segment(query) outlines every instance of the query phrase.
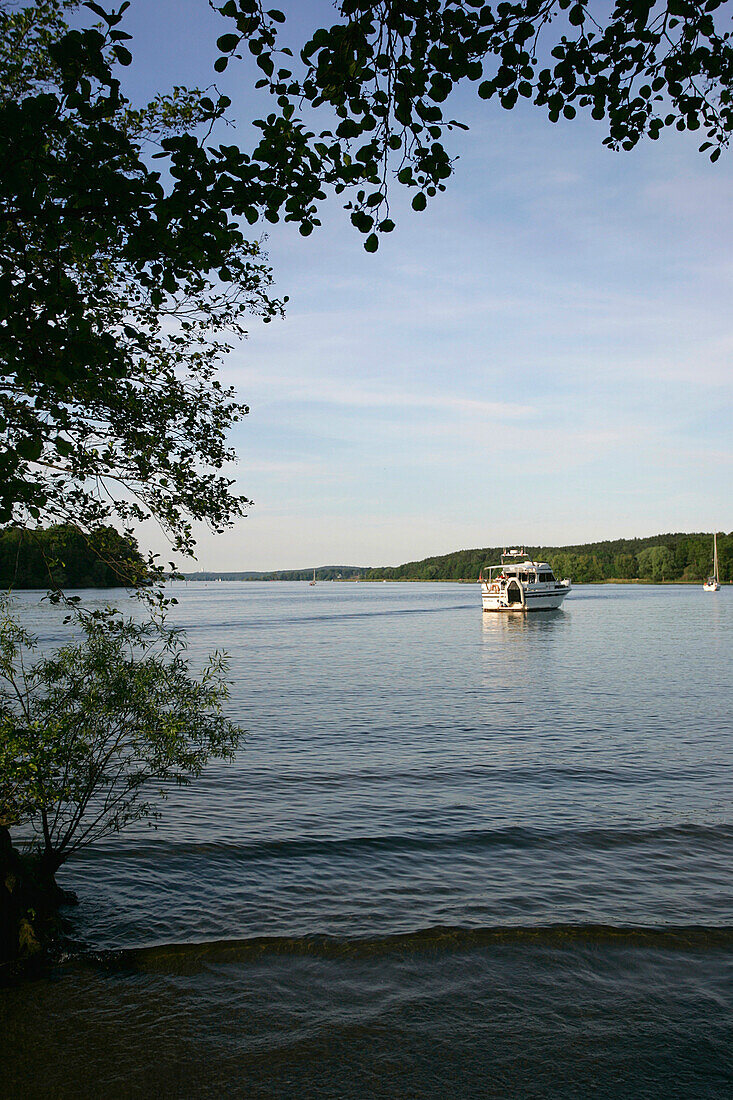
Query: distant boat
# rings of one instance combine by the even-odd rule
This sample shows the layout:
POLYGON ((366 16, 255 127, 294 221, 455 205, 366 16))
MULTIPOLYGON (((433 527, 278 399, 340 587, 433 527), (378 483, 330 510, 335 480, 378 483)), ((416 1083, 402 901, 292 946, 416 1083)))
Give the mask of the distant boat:
POLYGON ((713 574, 707 578, 703 585, 703 590, 712 592, 720 590, 717 545, 717 533, 714 533, 713 562, 713 574))
POLYGON ((316 584, 316 571, 314 568, 313 574, 313 578, 311 582, 309 582, 309 586, 315 586, 316 584))
POLYGON ((488 612, 550 610, 559 608, 571 588, 570 579, 557 581, 549 564, 525 559, 525 549, 513 549, 503 552, 500 565, 489 567, 487 579, 483 577, 483 569, 480 574, 483 611, 488 612))

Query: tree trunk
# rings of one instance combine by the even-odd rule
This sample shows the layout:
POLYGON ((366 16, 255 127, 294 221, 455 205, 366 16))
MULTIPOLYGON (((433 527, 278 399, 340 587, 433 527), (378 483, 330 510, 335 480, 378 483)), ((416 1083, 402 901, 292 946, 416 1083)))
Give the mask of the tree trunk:
POLYGON ((13 846, 9 830, 6 826, 0 826, 0 965, 27 960, 44 954, 58 939, 62 923, 58 916, 58 906, 75 902, 76 896, 62 890, 55 881, 55 875, 63 861, 55 852, 47 852, 33 859, 21 856, 13 846))
POLYGON ((0 826, 0 963, 5 963, 17 959, 21 952, 21 923, 25 915, 26 901, 26 888, 25 877, 19 856, 13 847, 9 830, 6 826, 0 826))
POLYGON ((57 906, 75 899, 75 895, 71 895, 60 888, 57 883, 55 876, 64 861, 55 850, 46 848, 37 858, 34 862, 34 871, 40 887, 47 895, 50 903, 57 906))

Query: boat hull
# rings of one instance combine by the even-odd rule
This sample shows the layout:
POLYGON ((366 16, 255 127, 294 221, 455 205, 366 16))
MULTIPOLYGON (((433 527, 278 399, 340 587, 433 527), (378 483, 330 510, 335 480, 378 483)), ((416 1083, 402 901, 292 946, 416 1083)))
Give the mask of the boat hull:
POLYGON ((516 612, 554 610, 559 608, 570 590, 570 586, 566 585, 543 592, 525 592, 523 601, 507 602, 506 594, 502 592, 498 593, 492 592, 489 586, 485 584, 482 588, 482 604, 484 612, 516 612))

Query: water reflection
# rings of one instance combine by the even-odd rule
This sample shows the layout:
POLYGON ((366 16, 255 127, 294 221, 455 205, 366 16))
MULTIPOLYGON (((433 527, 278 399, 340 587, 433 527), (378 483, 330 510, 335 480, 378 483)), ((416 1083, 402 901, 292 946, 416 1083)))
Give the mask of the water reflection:
POLYGON ((513 637, 522 637, 529 634, 549 633, 555 630, 568 617, 563 609, 558 609, 529 613, 524 611, 486 612, 482 614, 482 634, 484 641, 504 640, 513 637))
MULTIPOLYGON (((534 694, 540 684, 547 690, 549 680, 554 680, 564 659, 564 648, 558 643, 563 632, 561 627, 571 620, 561 608, 537 613, 516 612, 482 613, 481 642, 483 685, 487 701, 492 709, 499 702, 507 720, 506 704, 528 708, 528 713, 532 712, 534 694)), ((515 722, 523 717, 518 714, 512 714, 515 722)), ((490 720, 495 723, 497 715, 492 715, 490 720)), ((489 719, 489 712, 485 712, 484 718, 489 719)))

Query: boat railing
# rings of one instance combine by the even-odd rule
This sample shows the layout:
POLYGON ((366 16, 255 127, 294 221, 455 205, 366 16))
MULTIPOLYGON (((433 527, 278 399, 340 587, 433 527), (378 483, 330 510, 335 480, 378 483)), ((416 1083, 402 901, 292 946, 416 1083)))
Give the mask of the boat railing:
POLYGON ((523 585, 530 583, 534 584, 547 583, 557 586, 568 587, 572 585, 571 577, 562 578, 556 577, 553 572, 551 581, 544 582, 540 580, 540 574, 536 573, 528 575, 523 578, 511 574, 508 576, 504 575, 504 566, 492 566, 487 570, 481 569, 479 577, 479 583, 487 585, 493 585, 503 581, 506 582, 512 579, 523 585))

